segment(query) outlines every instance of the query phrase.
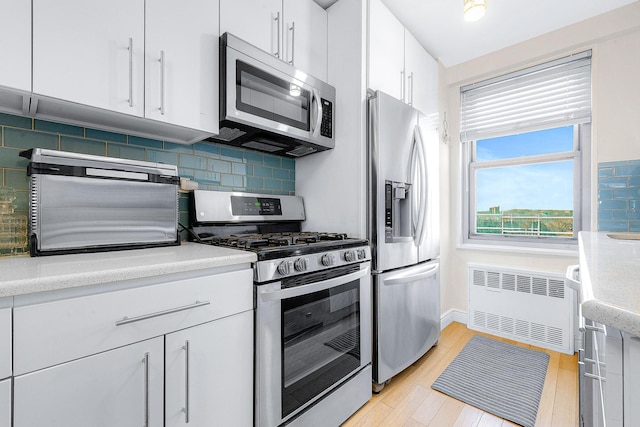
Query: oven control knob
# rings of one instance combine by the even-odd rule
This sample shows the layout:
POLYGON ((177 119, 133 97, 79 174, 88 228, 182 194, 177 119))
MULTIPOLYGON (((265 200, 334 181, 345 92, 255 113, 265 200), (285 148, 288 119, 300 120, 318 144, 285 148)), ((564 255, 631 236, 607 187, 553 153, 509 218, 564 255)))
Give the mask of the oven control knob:
POLYGON ((283 261, 278 265, 277 269, 280 274, 284 276, 290 274, 291 272, 293 262, 289 261, 283 261))
POLYGON ((345 261, 348 262, 352 262, 356 260, 356 252, 354 251, 346 251, 343 256, 345 261))
POLYGON ((299 272, 303 272, 307 270, 308 268, 308 258, 298 258, 294 263, 294 269, 299 272))
POLYGON ((366 250, 364 249, 360 249, 358 250, 357 251, 357 256, 359 260, 361 259, 365 259, 366 257, 366 250))
POLYGON ((324 254, 321 259, 321 261, 322 265, 326 266, 330 266, 335 264, 335 255, 331 253, 327 254, 324 254))

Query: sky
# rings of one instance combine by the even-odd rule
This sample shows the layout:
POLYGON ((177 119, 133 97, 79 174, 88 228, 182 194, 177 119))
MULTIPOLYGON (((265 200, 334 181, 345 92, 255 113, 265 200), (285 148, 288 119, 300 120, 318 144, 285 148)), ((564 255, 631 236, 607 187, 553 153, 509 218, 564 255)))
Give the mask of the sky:
MULTIPOLYGON (((500 206, 502 211, 513 209, 550 209, 573 210, 573 161, 549 163, 477 170, 477 211, 485 211, 494 206, 500 206)), ((573 150, 573 126, 477 141, 477 162, 490 160, 510 158, 528 155, 544 154, 573 150)))

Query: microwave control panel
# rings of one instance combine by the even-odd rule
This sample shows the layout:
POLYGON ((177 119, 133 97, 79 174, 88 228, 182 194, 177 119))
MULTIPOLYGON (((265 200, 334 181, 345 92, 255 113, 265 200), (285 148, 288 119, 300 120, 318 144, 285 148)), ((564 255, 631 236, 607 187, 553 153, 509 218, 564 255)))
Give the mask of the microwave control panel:
POLYGON ((328 138, 332 138, 332 129, 333 103, 321 97, 322 111, 322 116, 321 127, 320 131, 321 135, 328 138))

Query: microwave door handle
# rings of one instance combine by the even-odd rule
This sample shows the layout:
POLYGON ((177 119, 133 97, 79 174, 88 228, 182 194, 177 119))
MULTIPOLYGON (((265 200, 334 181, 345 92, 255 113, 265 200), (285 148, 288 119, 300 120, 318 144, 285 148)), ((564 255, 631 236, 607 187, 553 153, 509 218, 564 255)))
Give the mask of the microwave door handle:
POLYGON ((306 285, 278 290, 261 292, 260 297, 265 301, 282 300, 320 291, 351 282, 367 276, 370 274, 370 267, 367 266, 359 271, 330 279, 306 285))
POLYGON ((316 89, 312 89, 312 100, 316 105, 316 113, 317 115, 315 119, 315 125, 312 130, 313 132, 313 138, 317 137, 320 131, 322 119, 323 111, 319 94, 316 89))

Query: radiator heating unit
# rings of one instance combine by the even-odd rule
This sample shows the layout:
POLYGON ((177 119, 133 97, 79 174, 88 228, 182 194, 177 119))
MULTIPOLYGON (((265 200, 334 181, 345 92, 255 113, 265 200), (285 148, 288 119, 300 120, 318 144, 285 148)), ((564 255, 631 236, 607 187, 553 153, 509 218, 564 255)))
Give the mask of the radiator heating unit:
POLYGON ((471 329, 556 351, 568 354, 574 354, 576 332, 576 293, 565 285, 564 275, 546 272, 532 271, 474 264, 468 264, 468 308, 468 327, 471 329))

